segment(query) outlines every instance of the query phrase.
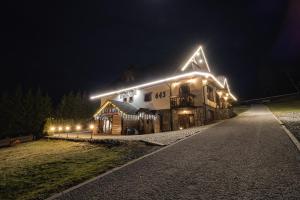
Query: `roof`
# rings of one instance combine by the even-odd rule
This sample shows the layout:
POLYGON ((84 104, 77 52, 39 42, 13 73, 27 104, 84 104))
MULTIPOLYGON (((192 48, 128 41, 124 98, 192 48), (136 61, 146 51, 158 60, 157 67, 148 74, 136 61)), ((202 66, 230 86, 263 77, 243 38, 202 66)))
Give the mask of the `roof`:
POLYGON ((132 105, 128 103, 114 100, 110 100, 110 102, 114 105, 121 111, 127 114, 136 114, 136 113, 138 110, 138 108, 137 108, 132 105))
POLYGON ((161 79, 148 82, 147 82, 129 87, 125 87, 114 90, 91 96, 90 99, 95 99, 120 93, 128 91, 147 87, 160 84, 162 83, 166 83, 178 80, 178 79, 187 78, 193 76, 201 76, 207 78, 211 78, 220 88, 225 89, 223 88, 228 88, 228 92, 230 96, 233 100, 237 100, 235 96, 232 94, 229 88, 228 83, 225 77, 223 78, 218 78, 212 74, 206 58, 203 50, 201 46, 194 52, 194 53, 182 68, 180 73, 176 75, 171 76, 161 79), (187 72, 187 68, 189 68, 189 71, 187 72))

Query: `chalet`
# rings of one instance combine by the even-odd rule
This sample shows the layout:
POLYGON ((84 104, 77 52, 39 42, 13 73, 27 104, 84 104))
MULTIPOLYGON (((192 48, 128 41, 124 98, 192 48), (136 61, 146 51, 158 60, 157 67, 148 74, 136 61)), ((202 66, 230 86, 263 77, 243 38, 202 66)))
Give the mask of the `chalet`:
POLYGON ((183 66, 179 70, 176 74, 164 78, 151 81, 95 95, 90 97, 93 100, 97 99, 100 100, 100 109, 94 114, 94 118, 97 123, 97 132, 101 134, 142 134, 183 129, 195 126, 200 126, 208 123, 214 120, 228 118, 232 116, 231 107, 231 103, 237 100, 235 96, 231 93, 227 80, 224 76, 215 76, 211 71, 206 58, 202 47, 200 46, 183 66))

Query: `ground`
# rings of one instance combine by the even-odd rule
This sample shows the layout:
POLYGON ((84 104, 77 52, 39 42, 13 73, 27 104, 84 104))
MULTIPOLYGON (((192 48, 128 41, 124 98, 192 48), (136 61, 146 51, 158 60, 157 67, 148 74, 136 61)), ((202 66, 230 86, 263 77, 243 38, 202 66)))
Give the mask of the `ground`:
POLYGON ((67 188, 106 171, 110 169, 123 164, 133 159, 157 149, 157 147, 152 146, 148 146, 140 142, 131 142, 124 144, 120 144, 113 147, 106 145, 92 144, 84 142, 74 142, 54 140, 41 140, 39 141, 31 142, 18 145, 18 146, 0 149, 0 169, 1 173, 0 178, 0 199, 43 199, 54 193, 61 191, 67 188))
POLYGON ((233 109, 234 113, 236 113, 238 115, 248 110, 250 107, 249 105, 236 105, 232 107, 234 108, 233 109))
MULTIPOLYGON (((121 140, 128 141, 142 141, 144 142, 162 146, 171 144, 186 137, 188 137, 205 130, 209 128, 215 124, 210 124, 212 125, 207 125, 203 126, 180 130, 176 131, 172 131, 156 133, 152 134, 132 135, 93 135, 93 141, 112 140, 123 141, 121 140)), ((65 138, 63 139, 78 141, 89 141, 91 137, 90 133, 62 133, 58 134, 55 134, 51 136, 48 137, 54 139, 60 139, 65 138)))
MULTIPOLYGON (((54 197, 60 199, 173 199, 300 199, 300 155, 294 145, 268 109, 264 106, 255 105, 249 109, 245 108, 240 109, 240 115, 232 119, 226 120, 214 125, 165 133, 166 135, 161 134, 145 135, 150 141, 165 142, 168 146, 153 154, 131 163, 104 176, 95 179, 63 194, 59 193, 54 197), (177 143, 173 142, 184 139, 177 143)), ((158 149, 158 146, 149 146, 137 141, 125 141, 111 145, 95 144, 57 140, 42 140, 37 142, 27 143, 14 147, 0 149, 0 199, 42 199, 96 176, 110 169, 128 162, 130 160, 158 149)))
POLYGON ((298 98, 293 98, 291 99, 284 99, 280 101, 271 102, 267 104, 270 109, 284 124, 295 136, 300 142, 300 99, 298 98))
POLYGON ((107 199, 139 200, 162 199, 169 200, 184 199, 294 199, 300 199, 300 153, 266 106, 260 105, 254 105, 247 111, 236 117, 225 121, 185 139, 167 146, 155 153, 87 183, 54 197, 61 200, 107 199))

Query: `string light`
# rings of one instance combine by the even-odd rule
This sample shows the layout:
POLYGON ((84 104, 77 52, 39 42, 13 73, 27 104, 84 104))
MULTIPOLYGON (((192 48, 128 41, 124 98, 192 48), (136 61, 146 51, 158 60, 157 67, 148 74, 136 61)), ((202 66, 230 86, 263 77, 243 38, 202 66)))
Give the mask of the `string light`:
POLYGON ((90 130, 93 130, 94 128, 94 124, 90 124, 89 127, 90 130))
POLYGON ((71 130, 70 129, 70 126, 66 126, 65 129, 67 131, 71 130))
MULTIPOLYGON (((190 58, 181 69, 181 71, 184 71, 193 60, 194 60, 195 56, 199 56, 201 52, 203 59, 202 58, 198 61, 201 63, 204 61, 207 67, 208 71, 209 72, 205 72, 195 71, 183 74, 162 79, 151 82, 146 83, 139 85, 133 86, 131 87, 118 90, 100 94, 98 95, 91 96, 90 99, 95 99, 116 94, 118 94, 130 91, 135 91, 136 89, 154 85, 166 82, 173 81, 177 79, 183 78, 194 75, 199 76, 204 76, 207 78, 211 77, 222 89, 227 85, 230 97, 234 100, 236 101, 237 99, 230 91, 230 89, 227 82, 227 79, 224 80, 223 85, 213 74, 209 73, 211 72, 204 52, 202 46, 199 46, 198 48, 190 58)), ((173 82, 174 86, 178 84, 173 82)))
MULTIPOLYGON (((182 78, 184 78, 192 76, 203 76, 206 78, 212 78, 223 90, 224 88, 224 86, 213 74, 205 72, 194 71, 192 72, 186 73, 179 75, 170 77, 163 79, 158 80, 135 86, 123 89, 113 91, 97 95, 89 97, 91 98, 89 99, 97 99, 103 97, 121 93, 122 92, 129 90, 131 90, 141 88, 158 84, 166 82, 168 82, 182 78)), ((237 99, 231 93, 232 98, 235 100, 237 99)), ((107 103, 111 102, 109 101, 105 102, 107 103)), ((103 107, 104 107, 103 105, 100 109, 103 107)))
POLYGON ((81 128, 81 125, 77 125, 76 128, 77 131, 81 130, 82 126, 81 128))
POLYGON ((193 60, 195 56, 199 55, 199 51, 200 51, 202 47, 200 45, 198 48, 194 53, 185 64, 181 69, 181 71, 184 71, 192 61, 193 60))
POLYGON ((223 92, 221 91, 217 91, 217 93, 219 96, 220 98, 222 96, 223 92))
POLYGON ((195 83, 196 81, 196 79, 190 79, 186 82, 191 83, 195 83))
POLYGON ((50 131, 54 132, 56 129, 53 125, 51 128, 50 126, 50 131))

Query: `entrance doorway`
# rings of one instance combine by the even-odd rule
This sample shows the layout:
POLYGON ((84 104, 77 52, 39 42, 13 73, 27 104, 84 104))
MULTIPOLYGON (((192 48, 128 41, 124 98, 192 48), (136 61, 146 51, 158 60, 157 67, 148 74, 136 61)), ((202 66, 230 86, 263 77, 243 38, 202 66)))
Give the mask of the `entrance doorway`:
POLYGON ((182 129, 193 127, 195 125, 194 114, 179 114, 178 116, 178 120, 179 128, 184 128, 182 129))
POLYGON ((103 128, 102 126, 103 130, 103 133, 106 134, 111 134, 112 132, 112 117, 110 116, 106 116, 102 118, 103 122, 103 128))

